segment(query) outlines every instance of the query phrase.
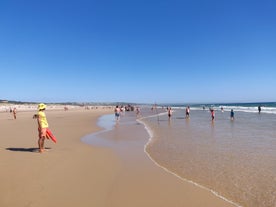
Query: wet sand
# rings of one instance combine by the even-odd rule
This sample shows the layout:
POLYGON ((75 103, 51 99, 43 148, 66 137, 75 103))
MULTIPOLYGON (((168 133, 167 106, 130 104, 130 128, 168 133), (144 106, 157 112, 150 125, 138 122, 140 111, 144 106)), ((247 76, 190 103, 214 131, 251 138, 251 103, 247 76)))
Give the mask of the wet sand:
POLYGON ((233 205, 217 197, 209 191, 201 188, 193 184, 183 180, 160 167, 149 157, 144 148, 149 139, 149 135, 142 123, 135 121, 135 114, 127 114, 127 116, 122 118, 115 126, 113 130, 104 131, 93 136, 84 137, 84 141, 93 145, 94 146, 102 146, 111 148, 119 157, 122 162, 122 166, 120 171, 113 186, 114 190, 111 195, 108 206, 146 206, 150 207, 169 206, 183 206, 198 207, 219 206, 224 207, 233 205))

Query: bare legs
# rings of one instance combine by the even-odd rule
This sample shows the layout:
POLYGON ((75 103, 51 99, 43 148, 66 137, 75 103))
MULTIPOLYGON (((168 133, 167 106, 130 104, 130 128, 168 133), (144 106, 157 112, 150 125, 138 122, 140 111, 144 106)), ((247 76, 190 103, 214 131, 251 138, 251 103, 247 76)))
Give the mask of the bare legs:
POLYGON ((45 137, 40 137, 38 140, 39 153, 40 152, 41 154, 44 150, 44 145, 45 137))
POLYGON ((43 129, 39 129, 39 134, 38 145, 39 151, 40 153, 44 152, 45 147, 44 149, 44 143, 46 136, 46 130, 48 129, 44 128, 41 128, 43 129))

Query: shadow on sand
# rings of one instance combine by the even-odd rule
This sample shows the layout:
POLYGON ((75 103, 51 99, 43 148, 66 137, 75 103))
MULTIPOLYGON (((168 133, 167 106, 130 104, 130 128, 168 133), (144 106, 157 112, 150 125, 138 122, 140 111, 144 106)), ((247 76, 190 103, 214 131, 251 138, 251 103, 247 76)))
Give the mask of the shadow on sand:
MULTIPOLYGON (((31 152, 35 153, 39 152, 38 148, 6 148, 6 150, 17 152, 31 152)), ((44 148, 47 150, 48 150, 52 148, 44 148)))

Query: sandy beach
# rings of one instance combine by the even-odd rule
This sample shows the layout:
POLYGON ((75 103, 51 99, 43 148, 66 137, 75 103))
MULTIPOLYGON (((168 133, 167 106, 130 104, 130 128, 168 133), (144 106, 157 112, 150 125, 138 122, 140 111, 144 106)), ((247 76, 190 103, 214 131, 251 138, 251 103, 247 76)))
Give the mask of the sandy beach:
MULTIPOLYGON (((41 154, 37 152, 37 122, 32 119, 33 111, 23 112, 18 112, 16 121, 9 112, 0 112, 0 129, 1 133, 0 150, 0 177, 1 181, 0 194, 0 206, 7 207, 50 207, 62 206, 101 207, 182 207, 186 206, 193 207, 229 207, 234 206, 217 197, 213 194, 190 183, 181 180, 154 164, 144 152, 142 145, 132 142, 127 147, 128 141, 122 148, 130 148, 127 152, 105 147, 93 146, 82 142, 81 138, 88 134, 101 130, 97 125, 97 119, 104 114, 113 113, 113 109, 56 111, 46 111, 50 128, 57 138, 57 144, 46 139, 47 152, 41 154)), ((106 136, 111 139, 124 141, 129 138, 135 140, 141 138, 145 140, 149 137, 141 124, 130 126, 128 131, 123 127, 109 132, 106 136)))

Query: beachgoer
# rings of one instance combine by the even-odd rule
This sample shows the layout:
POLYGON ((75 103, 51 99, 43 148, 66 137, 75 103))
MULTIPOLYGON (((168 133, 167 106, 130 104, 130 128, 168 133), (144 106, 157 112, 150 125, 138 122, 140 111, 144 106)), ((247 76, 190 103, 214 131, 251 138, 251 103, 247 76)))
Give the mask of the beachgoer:
POLYGON ((234 113, 233 109, 231 109, 230 116, 230 117, 233 122, 234 118, 234 113))
POLYGON ((215 113, 214 109, 210 109, 211 114, 211 118, 213 122, 215 118, 215 113))
POLYGON ((123 116, 125 115, 125 107, 122 105, 120 108, 120 115, 123 116))
POLYGON ((117 105, 114 111, 115 113, 115 117, 117 121, 119 120, 120 116, 120 109, 118 105, 117 105))
POLYGON ((17 118, 16 114, 17 112, 15 107, 12 112, 13 112, 13 116, 15 120, 17 118))
POLYGON ((140 117, 140 107, 136 107, 136 118, 140 117))
POLYGON ((258 112, 261 113, 261 106, 259 104, 258 108, 258 112))
POLYGON ((49 127, 46 116, 44 111, 46 110, 46 105, 42 103, 41 102, 38 106, 38 113, 32 117, 37 119, 38 127, 39 137, 38 142, 39 152, 41 153, 45 150, 44 145, 44 140, 45 142, 47 128, 49 127))
POLYGON ((190 107, 188 105, 186 108, 186 118, 189 118, 190 116, 190 107))
POLYGON ((170 120, 172 115, 172 111, 171 107, 167 107, 168 113, 168 117, 170 120))

